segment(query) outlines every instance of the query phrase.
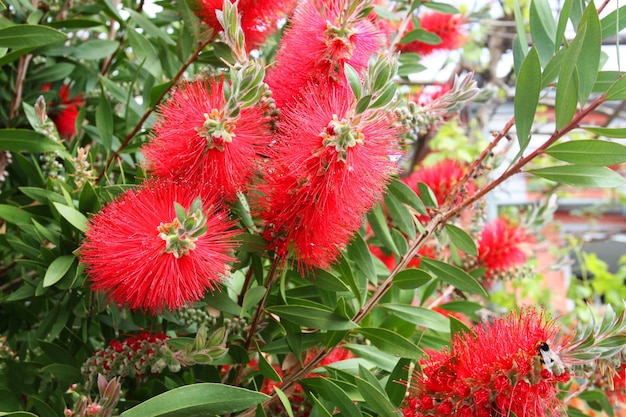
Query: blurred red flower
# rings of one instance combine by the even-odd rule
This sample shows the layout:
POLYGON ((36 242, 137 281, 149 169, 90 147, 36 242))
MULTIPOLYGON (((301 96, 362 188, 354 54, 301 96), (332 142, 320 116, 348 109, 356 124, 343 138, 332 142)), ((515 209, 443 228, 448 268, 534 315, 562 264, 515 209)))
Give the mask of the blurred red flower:
POLYGON ((268 71, 267 82, 279 109, 296 102, 308 85, 329 84, 333 86, 342 85, 347 88, 343 70, 345 62, 349 64, 359 73, 367 67, 370 56, 383 46, 384 37, 372 22, 359 16, 362 6, 352 9, 350 7, 354 0, 304 0, 296 9, 289 26, 286 30, 276 57, 276 65, 268 71))
MULTIPOLYGON (((245 38, 248 51, 256 48, 263 44, 267 38, 276 30, 278 21, 291 11, 296 0, 239 0, 238 5, 238 11, 241 16, 241 23, 245 38)), ((210 28, 216 33, 224 31, 216 16, 216 11, 222 10, 223 4, 223 0, 192 0, 191 7, 196 15, 210 28)))
POLYGON ((238 192, 246 189, 260 161, 259 150, 270 142, 269 125, 262 109, 258 106, 242 109, 239 115, 236 119, 227 115, 224 108, 223 81, 212 78, 182 83, 169 99, 160 106, 158 115, 151 140, 143 149, 148 170, 156 176, 187 180, 199 178, 208 183, 224 198, 229 201, 235 200, 238 192))
POLYGON ((440 416, 474 416, 485 417, 514 415, 528 417, 547 417, 560 415, 561 402, 558 396, 558 382, 567 382, 571 376, 562 369, 558 353, 560 346, 555 346, 554 342, 558 330, 554 322, 546 320, 542 312, 527 308, 477 326, 470 332, 455 335, 450 352, 428 351, 430 358, 421 362, 422 371, 414 373, 408 399, 403 410, 404 417, 440 416))
MULTIPOLYGON (((461 28, 466 22, 462 15, 447 14, 435 12, 430 12, 419 17, 421 29, 434 34, 441 38, 441 42, 437 44, 431 44, 416 40, 408 43, 399 45, 400 51, 417 53, 423 56, 428 55, 437 50, 452 50, 461 47, 467 39, 461 28)), ((415 29, 411 21, 406 31, 409 32, 415 29)))
MULTIPOLYGON (((76 133, 76 122, 79 112, 80 107, 85 105, 82 93, 70 98, 71 92, 69 86, 62 84, 58 94, 58 105, 53 101, 49 115, 50 119, 53 121, 61 138, 68 140, 74 139, 76 133)), ((46 83, 41 89, 41 91, 50 91, 51 87, 51 83, 46 83)))
MULTIPOLYGON (((394 269, 397 264, 396 258, 394 254, 390 253, 386 254, 379 246, 372 245, 368 245, 371 253, 383 262, 390 271, 394 269)), ((432 259, 437 259, 438 254, 435 248, 431 246, 424 246, 418 251, 418 255, 408 262, 406 268, 419 268, 420 264, 420 258, 426 257, 432 259)))
POLYGON ((129 190, 103 209, 90 220, 84 241, 80 248, 79 255, 91 279, 94 290, 104 292, 120 305, 126 305, 133 310, 141 309, 154 313, 161 312, 164 308, 175 309, 202 298, 207 289, 213 289, 229 271, 228 263, 234 260, 232 254, 236 246, 234 239, 236 233, 226 215, 215 207, 215 194, 210 193, 200 184, 183 184, 167 180, 147 181, 136 190, 129 190), (187 213, 185 218, 181 219, 175 208, 175 203, 179 204, 187 213), (202 206, 198 207, 193 201, 201 194, 202 206))
POLYGON ((284 109, 279 129, 279 136, 265 171, 265 182, 258 187, 259 197, 256 205, 260 216, 265 222, 266 229, 265 236, 281 258, 291 253, 300 270, 316 267, 325 268, 330 266, 363 222, 363 217, 381 195, 397 165, 391 157, 398 154, 397 131, 392 118, 384 113, 369 111, 359 117, 355 117, 353 111, 355 103, 351 92, 344 89, 327 89, 311 88, 303 97, 299 106, 284 109))
POLYGON ((487 269, 485 275, 489 280, 499 273, 509 271, 516 267, 524 265, 527 259, 527 255, 530 251, 529 245, 533 242, 533 238, 527 232, 523 227, 515 225, 510 221, 502 217, 498 217, 488 222, 484 227, 478 238, 478 267, 483 267, 487 269))

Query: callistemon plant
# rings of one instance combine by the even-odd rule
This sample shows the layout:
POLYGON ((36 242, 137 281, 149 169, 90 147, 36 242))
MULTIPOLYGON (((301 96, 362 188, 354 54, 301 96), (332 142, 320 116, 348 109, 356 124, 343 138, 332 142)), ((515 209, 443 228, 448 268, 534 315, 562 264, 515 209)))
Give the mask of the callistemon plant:
POLYGON ((581 417, 623 405, 626 308, 606 305, 625 296, 622 271, 599 273, 560 285, 539 273, 560 267, 561 241, 549 228, 559 197, 521 208, 521 198, 543 198, 541 193, 515 195, 515 202, 499 200, 515 175, 539 176, 560 194, 567 186, 620 187, 626 181, 612 166, 626 163, 626 146, 612 139, 626 137, 619 108, 626 97, 626 73, 602 65, 617 48, 625 25, 626 6, 588 0, 564 1, 558 15, 549 0, 503 2, 503 8, 465 2, 390 0, 329 0, 33 1, 0 0, 0 416, 126 417, 205 416, 252 417, 449 417, 581 417), (530 259, 539 241, 553 260, 530 259), (424 84, 446 86, 430 93, 424 84), (611 126, 589 126, 605 118, 611 126), (434 66, 438 58, 447 59, 445 67, 434 66), (449 53, 422 59, 440 49, 449 53))

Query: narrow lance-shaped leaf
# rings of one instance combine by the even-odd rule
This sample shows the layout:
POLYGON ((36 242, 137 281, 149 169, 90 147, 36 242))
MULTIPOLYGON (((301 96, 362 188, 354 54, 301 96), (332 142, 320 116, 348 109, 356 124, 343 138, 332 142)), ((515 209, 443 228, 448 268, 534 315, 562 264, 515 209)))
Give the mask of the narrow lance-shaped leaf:
POLYGON ((576 186, 602 188, 613 188, 622 185, 626 180, 619 174, 608 168, 600 166, 564 165, 526 171, 529 173, 546 179, 565 184, 576 186))
POLYGON ((476 279, 458 267, 440 261, 424 258, 422 260, 423 267, 433 273, 436 277, 449 284, 463 291, 480 295, 486 298, 488 295, 484 288, 476 281, 476 279))
POLYGON ((565 51, 557 83, 555 104, 556 124, 557 129, 562 129, 571 121, 576 110, 579 87, 579 77, 577 71, 577 64, 580 57, 587 25, 582 21, 576 36, 565 51))
POLYGON ((6 26, 0 30, 0 48, 6 48, 19 49, 24 48, 39 47, 62 41, 66 39, 66 35, 59 31, 46 26, 25 24, 6 26))
POLYGON ((576 141, 571 141, 558 144, 547 149, 546 153, 557 159, 574 164, 583 165, 596 165, 607 166, 626 162, 626 146, 618 143, 598 140, 580 140, 576 141))
POLYGON ((577 67, 579 79, 579 84, 578 99, 580 104, 584 105, 588 98, 594 86, 600 66, 601 46, 601 30, 599 18, 594 2, 590 1, 584 13, 580 25, 587 25, 582 40, 582 48, 583 54, 577 63, 577 67))
POLYGON ((530 140, 530 133, 532 128, 541 89, 541 65, 537 50, 533 47, 524 60, 520 68, 514 101, 514 112, 517 135, 520 149, 520 153, 524 151, 528 145, 530 140))
POLYGON ((513 2, 515 21, 517 35, 514 39, 513 44, 514 66, 515 74, 518 75, 523 61, 528 52, 527 33, 526 35, 524 18, 519 5, 519 2, 513 2))
POLYGON ((556 26, 552 14, 551 7, 548 0, 532 0, 530 6, 530 14, 529 19, 531 36, 538 53, 543 68, 554 54, 555 46, 556 26))

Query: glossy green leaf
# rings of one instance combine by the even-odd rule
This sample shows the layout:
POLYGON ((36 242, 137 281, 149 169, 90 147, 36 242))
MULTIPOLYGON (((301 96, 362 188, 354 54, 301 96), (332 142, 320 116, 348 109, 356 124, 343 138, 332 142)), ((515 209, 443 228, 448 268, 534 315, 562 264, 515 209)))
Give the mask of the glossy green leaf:
POLYGON ((58 210, 59 214, 80 231, 84 231, 88 222, 87 218, 79 211, 72 207, 67 206, 57 202, 53 202, 54 207, 58 210))
POLYGON ((525 171, 531 174, 560 183, 577 186, 601 188, 613 188, 622 185, 626 180, 619 174, 608 168, 600 166, 564 165, 525 171))
POLYGON ((104 91, 103 91, 100 96, 99 104, 96 110, 96 126, 101 139, 106 149, 110 149, 111 147, 113 133, 114 129, 113 124, 113 115, 110 103, 109 102, 104 91))
POLYGON ((344 390, 331 378, 306 378, 302 380, 302 384, 306 387, 313 390, 322 397, 327 399, 331 402, 341 411, 341 415, 345 417, 362 417, 362 415, 358 408, 344 390))
POLYGON ((451 242, 458 248, 464 252, 470 255, 478 255, 478 250, 476 244, 472 238, 462 229, 454 225, 450 224, 445 224, 445 230, 451 242))
POLYGON ((266 292, 265 288, 261 286, 257 286, 249 289, 244 296, 241 308, 241 315, 245 315, 250 309, 258 304, 264 296, 266 292))
POLYGON ((378 416, 393 417, 398 417, 396 408, 387 397, 385 393, 376 388, 374 385, 362 378, 357 377, 355 378, 357 387, 362 396, 366 399, 367 406, 377 413, 378 416))
POLYGON ((358 333, 360 333, 376 347, 382 351, 397 357, 407 358, 417 360, 423 356, 423 351, 412 342, 403 336, 391 330, 383 328, 368 327, 358 329, 358 333))
POLYGON ((18 152, 23 151, 31 153, 37 153, 52 152, 58 150, 64 150, 65 148, 62 144, 34 131, 25 129, 0 129, 0 150, 5 150, 13 152, 18 152))
POLYGON ((568 21, 569 20, 574 0, 565 0, 562 7, 561 13, 559 13, 556 33, 555 40, 555 52, 559 51, 561 46, 565 41, 564 36, 568 21))
POLYGON ((434 1, 427 1, 422 3, 424 7, 446 14, 458 14, 461 12, 454 5, 447 3, 438 2, 434 1))
POLYGON ((0 48, 9 48, 14 49, 38 47, 44 46, 63 41, 68 37, 65 34, 57 30, 46 26, 26 24, 19 24, 5 27, 0 30, 0 48))
POLYGON ((395 198, 395 197, 392 193, 384 194, 384 202, 391 218, 400 231, 402 231, 410 240, 414 239, 416 235, 416 231, 414 219, 414 215, 406 208, 402 202, 395 198))
POLYGON ((72 54, 78 59, 93 60, 97 60, 105 58, 113 54, 118 48, 119 42, 111 40, 106 40, 96 39, 87 41, 77 46, 72 54))
POLYGON ((626 138, 626 128, 607 128, 585 127, 581 127, 589 132, 593 133, 597 135, 612 138, 626 138))
POLYGON ((437 45, 441 43, 442 41, 441 37, 432 32, 430 32, 420 28, 411 31, 405 34, 402 38, 399 43, 401 44, 405 44, 417 41, 428 44, 437 45))
POLYGON ((360 233, 356 233, 347 249, 348 254, 350 258, 354 263, 355 267, 362 272, 369 279, 374 280, 376 277, 376 271, 371 253, 365 241, 360 233))
MULTIPOLYGON (((313 405, 310 416, 323 417, 332 417, 331 413, 314 394, 310 393, 309 397, 313 405)), ((258 415, 255 417, 259 417, 258 415)))
POLYGON ((476 279, 458 267, 439 261, 427 258, 422 258, 422 264, 423 268, 433 273, 436 277, 460 290, 479 295, 487 298, 488 295, 484 288, 480 285, 476 279))
POLYGON ((563 59, 566 49, 560 49, 552 58, 545 67, 542 74, 541 85, 541 90, 545 89, 550 84, 556 80, 560 72, 563 59))
POLYGON ((575 113, 577 105, 579 86, 578 74, 576 65, 579 59, 582 49, 583 39, 586 29, 586 25, 583 25, 581 30, 576 37, 565 50, 557 83, 555 104, 556 122, 557 129, 562 129, 571 121, 575 113))
POLYGON ((248 409, 270 398, 262 393, 228 385, 215 383, 199 383, 180 387, 156 396, 122 413, 121 417, 186 417, 222 415, 248 409))
POLYGON ((547 149, 546 153, 557 159, 574 164, 583 165, 596 165, 607 166, 626 162, 626 146, 618 143, 598 140, 578 140, 565 142, 555 145, 547 149))
POLYGON ((626 77, 622 74, 608 89, 606 92, 606 100, 622 100, 626 99, 626 77))
POLYGON ((397 273, 393 280, 393 284, 402 289, 415 289, 420 287, 424 285, 430 281, 432 277, 429 273, 423 270, 414 268, 407 268, 397 273))
POLYGON ((48 67, 42 69, 31 75, 29 75, 28 80, 32 81, 37 80, 43 80, 47 82, 52 82, 62 80, 67 77, 73 72, 76 67, 73 63, 61 62, 48 67))
POLYGON ((449 318, 450 329, 449 330, 452 336, 459 334, 465 333, 469 333, 471 331, 469 327, 467 325, 457 318, 451 315, 449 318))
POLYGON ((268 307, 267 310, 283 319, 304 327, 325 330, 349 330, 359 327, 356 323, 341 316, 331 311, 321 309, 309 306, 295 305, 278 305, 268 307))
POLYGON ((356 99, 359 100, 362 95, 362 86, 360 77, 356 70, 351 66, 347 62, 344 65, 344 72, 347 79, 352 92, 356 99))
POLYGON ((17 411, 15 412, 0 412, 0 416, 5 417, 39 417, 35 414, 33 414, 29 412, 21 411, 17 411))
POLYGON ((138 33, 134 30, 129 30, 127 33, 129 43, 137 57, 145 69, 157 79, 161 79, 163 71, 161 66, 161 62, 159 59, 157 50, 146 38, 146 37, 138 33))
POLYGON ((0 218, 4 220, 9 223, 16 224, 30 224, 32 219, 33 219, 33 215, 22 209, 18 207, 6 204, 0 204, 0 218))
POLYGON ((404 401, 406 390, 406 385, 401 382, 409 380, 409 367, 412 360, 405 358, 400 358, 390 374, 385 387, 386 392, 390 401, 397 407, 404 401))
POLYGON ((385 216, 380 205, 378 204, 367 214, 367 218, 372 229, 376 237, 386 248, 399 255, 401 255, 392 238, 391 233, 388 227, 385 216))
POLYGON ((393 194, 396 198, 413 209, 420 214, 427 214, 426 207, 422 201, 412 188, 407 185, 403 182, 397 179, 396 179, 390 183, 388 187, 389 192, 393 194))
POLYGON ((552 57, 555 51, 556 26, 553 18, 551 6, 548 0, 532 0, 530 4, 529 20, 530 26, 530 31, 534 47, 536 48, 542 67, 544 67, 552 57))
POLYGON ((128 20, 141 27, 145 32, 149 36, 162 40, 165 44, 173 46, 176 45, 175 41, 156 25, 154 24, 152 20, 147 17, 143 14, 136 11, 130 8, 123 9, 130 15, 128 20))
POLYGON ((431 310, 422 307, 400 304, 380 304, 377 307, 387 310, 398 317, 411 323, 414 324, 437 331, 447 333, 450 327, 449 320, 441 314, 431 310))
POLYGON ((273 387, 282 404, 284 409, 289 417, 294 417, 294 416, 291 404, 288 397, 287 396, 281 389, 277 387, 273 387))
POLYGON ((610 37, 618 35, 622 30, 626 28, 626 6, 622 5, 621 7, 618 7, 610 13, 605 16, 601 21, 602 33, 602 40, 606 39, 610 37))
POLYGON ((578 398, 589 403, 590 402, 594 402, 598 404, 602 410, 606 412, 608 416, 613 417, 615 412, 611 403, 607 397, 606 393, 599 390, 590 389, 585 391, 578 395, 578 398))
POLYGON ((517 136, 520 149, 523 152, 529 144, 530 138, 530 134, 533 124, 541 87, 539 80, 541 80, 541 65, 537 49, 533 47, 527 55, 522 64, 519 73, 515 91, 514 104, 514 112, 517 136))
POLYGON ((74 255, 64 255, 57 258, 51 263, 46 271, 43 281, 43 286, 48 287, 53 285, 63 278, 69 269, 76 258, 74 255))
POLYGON ((582 106, 586 102, 593 88, 596 81, 598 71, 600 68, 601 46, 601 28, 597 10, 593 1, 591 1, 585 11, 580 24, 586 26, 582 40, 582 48, 583 54, 576 64, 579 78, 579 83, 578 100, 582 106))
POLYGON ((319 288, 327 291, 340 292, 346 291, 350 291, 350 287, 343 281, 335 275, 325 270, 317 269, 308 273, 307 274, 307 279, 314 285, 319 288))
POLYGON ((517 36, 516 35, 513 41, 513 48, 514 68, 516 76, 518 75, 523 61, 528 52, 527 36, 525 26, 524 17, 520 8, 519 2, 513 2, 515 24, 517 36))

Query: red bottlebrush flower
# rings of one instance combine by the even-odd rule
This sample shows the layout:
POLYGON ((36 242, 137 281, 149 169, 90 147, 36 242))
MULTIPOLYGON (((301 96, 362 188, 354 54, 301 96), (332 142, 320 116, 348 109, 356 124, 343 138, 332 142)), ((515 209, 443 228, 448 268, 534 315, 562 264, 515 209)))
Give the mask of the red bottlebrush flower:
POLYGON ((228 201, 236 200, 236 193, 246 189, 260 161, 258 151, 270 141, 269 126, 262 110, 258 106, 242 109, 237 119, 233 119, 225 114, 225 101, 223 93, 223 80, 207 79, 182 84, 160 108, 152 139, 143 149, 149 171, 156 176, 187 180, 193 180, 198 177, 209 184, 228 201))
POLYGON ((558 415, 562 404, 557 396, 558 382, 567 382, 570 376, 563 368, 557 353, 561 347, 553 344, 558 330, 553 321, 546 320, 543 314, 531 309, 524 309, 493 321, 476 326, 471 333, 463 333, 455 335, 450 352, 429 352, 430 358, 421 362, 422 371, 414 374, 414 383, 409 390, 410 399, 404 409, 404 416, 451 416, 455 415, 478 416, 500 416, 549 417, 558 415))
MULTIPOLYGON (((81 93, 75 96, 70 98, 70 89, 67 85, 63 84, 60 88, 58 95, 59 103, 55 107, 54 104, 50 114, 50 118, 54 123, 61 138, 68 140, 70 140, 74 138, 76 134, 76 122, 79 111, 79 107, 84 106, 85 102, 81 93)), ((48 83, 41 88, 41 91, 50 91, 51 85, 52 84, 48 83)))
MULTIPOLYGON (((420 17, 420 21, 421 29, 434 34, 441 38, 441 42, 437 44, 430 44, 419 41, 415 41, 399 45, 399 49, 403 52, 413 52, 422 55, 428 55, 437 50, 452 50, 460 47, 466 42, 466 37, 462 31, 462 26, 466 23, 464 17, 460 15, 446 14, 435 12, 425 14, 420 17)), ((414 29, 413 23, 411 21, 406 31, 410 31, 414 29)))
POLYGON ((350 6, 356 0, 305 0, 296 9, 289 28, 285 32, 276 59, 276 66, 268 71, 267 82, 273 94, 277 107, 281 109, 289 104, 295 103, 308 85, 326 84, 347 86, 343 72, 344 64, 348 63, 359 73, 367 67, 370 56, 379 50, 383 43, 383 34, 367 19, 357 16, 363 6, 359 6, 350 13, 350 6))
POLYGON ((532 237, 528 235, 525 229, 512 223, 506 219, 499 217, 487 223, 480 234, 478 241, 478 266, 486 268, 486 278, 491 279, 499 272, 506 271, 525 264, 529 250, 528 246, 532 241, 532 237))
MULTIPOLYGON (((438 255, 437 251, 434 247, 428 246, 424 246, 418 250, 418 255, 411 260, 407 265, 406 268, 419 268, 420 264, 420 258, 424 257, 432 259, 437 259, 438 255)), ((381 248, 377 246, 372 245, 368 245, 371 253, 383 262, 390 271, 394 269, 397 264, 395 256, 393 253, 385 254, 381 248)))
POLYGON ((207 289, 213 289, 229 270, 227 263, 233 261, 232 253, 235 249, 233 225, 225 214, 215 208, 215 197, 199 185, 160 180, 146 182, 139 189, 127 191, 91 219, 80 252, 80 259, 86 266, 94 290, 104 292, 121 305, 127 305, 133 310, 142 309, 153 313, 161 311, 165 308, 176 309, 201 298, 207 289), (202 204, 197 199, 201 195, 202 204))
POLYGON ((301 105, 285 109, 277 143, 265 173, 265 181, 258 189, 260 196, 256 204, 260 217, 265 221, 267 238, 280 257, 286 257, 291 252, 301 272, 314 267, 328 268, 362 223, 363 217, 379 198, 397 165, 391 158, 398 153, 397 130, 390 115, 368 112, 355 118, 353 110, 355 102, 350 92, 344 89, 311 89, 304 95, 301 105))
MULTIPOLYGON (((264 43, 267 38, 276 30, 278 21, 291 11, 296 0, 239 0, 238 5, 238 11, 241 16, 241 24, 245 37, 247 49, 250 50, 258 47, 264 43)), ((193 0, 191 6, 195 14, 210 28, 216 33, 224 31, 216 16, 216 11, 222 10, 223 4, 223 0, 193 0)))
POLYGON ((415 96, 412 100, 417 104, 421 106, 426 106, 432 103, 437 99, 450 91, 452 87, 450 84, 434 84, 424 86, 415 96))

